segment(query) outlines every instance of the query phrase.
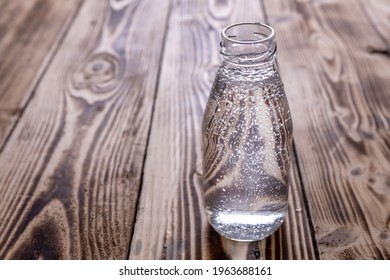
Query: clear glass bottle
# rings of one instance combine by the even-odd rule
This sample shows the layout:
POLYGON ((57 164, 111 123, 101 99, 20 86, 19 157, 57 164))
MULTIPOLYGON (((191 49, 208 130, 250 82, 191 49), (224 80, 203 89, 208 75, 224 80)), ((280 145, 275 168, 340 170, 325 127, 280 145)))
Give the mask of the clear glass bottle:
POLYGON ((275 32, 271 27, 258 23, 239 23, 225 28, 221 34, 221 53, 223 60, 215 79, 204 114, 202 129, 203 171, 204 201, 209 222, 216 231, 227 238, 240 241, 252 241, 264 239, 278 229, 283 222, 287 211, 289 175, 292 141, 292 123, 288 103, 280 77, 276 61, 276 51, 275 32))

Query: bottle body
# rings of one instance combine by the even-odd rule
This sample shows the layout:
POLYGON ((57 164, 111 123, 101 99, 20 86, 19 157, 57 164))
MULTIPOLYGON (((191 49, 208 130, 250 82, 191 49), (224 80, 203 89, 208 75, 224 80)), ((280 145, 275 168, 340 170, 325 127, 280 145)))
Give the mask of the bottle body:
POLYGON ((247 241, 261 240, 273 233, 282 223, 287 211, 289 171, 291 156, 292 134, 292 123, 288 104, 283 85, 277 68, 275 55, 264 60, 245 66, 227 61, 223 61, 217 73, 205 110, 202 127, 203 173, 204 198, 206 213, 210 223, 215 230, 226 237, 234 240, 247 241))

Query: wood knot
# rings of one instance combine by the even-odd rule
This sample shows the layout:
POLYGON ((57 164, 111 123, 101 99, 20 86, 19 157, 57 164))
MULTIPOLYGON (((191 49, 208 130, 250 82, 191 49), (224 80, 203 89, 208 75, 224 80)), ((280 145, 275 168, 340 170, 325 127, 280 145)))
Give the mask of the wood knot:
POLYGON ((117 86, 119 78, 119 60, 115 57, 107 53, 99 53, 90 57, 81 64, 75 73, 73 77, 73 85, 75 89, 80 90, 87 89, 95 93, 100 94, 106 93, 113 90, 117 86))
POLYGON ((215 19, 224 19, 228 17, 229 17, 234 9, 233 3, 232 1, 222 0, 212 0, 214 1, 209 1, 209 11, 215 19))
POLYGON ((364 172, 363 170, 359 168, 356 168, 351 171, 351 175, 356 176, 362 175, 364 172))
POLYGON ((389 233, 387 232, 382 232, 379 234, 379 238, 383 240, 386 239, 390 238, 389 237, 389 233))
POLYGON ((374 194, 377 199, 383 203, 387 203, 389 199, 390 195, 390 178, 389 174, 385 173, 378 172, 373 176, 369 177, 368 182, 369 186, 369 190, 374 194))

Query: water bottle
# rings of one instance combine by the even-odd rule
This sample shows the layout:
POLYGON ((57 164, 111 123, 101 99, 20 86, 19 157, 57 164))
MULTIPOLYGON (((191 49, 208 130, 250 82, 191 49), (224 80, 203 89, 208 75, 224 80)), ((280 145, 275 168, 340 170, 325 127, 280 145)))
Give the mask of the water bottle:
POLYGON ((205 209, 210 224, 218 233, 230 239, 240 241, 254 241, 263 239, 275 232, 283 222, 287 211, 292 141, 292 122, 289 107, 277 66, 275 32, 270 26, 259 23, 240 23, 226 27, 221 34, 221 50, 222 62, 217 72, 205 110, 202 125, 203 181, 205 209))

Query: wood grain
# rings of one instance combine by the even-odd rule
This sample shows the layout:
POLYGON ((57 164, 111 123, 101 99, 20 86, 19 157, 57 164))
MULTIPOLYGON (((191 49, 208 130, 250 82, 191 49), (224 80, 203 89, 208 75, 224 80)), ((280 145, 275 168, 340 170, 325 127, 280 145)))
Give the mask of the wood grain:
POLYGON ((295 170, 292 181, 289 220, 275 236, 266 241, 251 243, 240 243, 221 238, 209 225, 204 214, 201 176, 202 172, 201 151, 201 125, 203 112, 215 73, 220 63, 219 54, 220 31, 227 25, 242 21, 264 21, 262 6, 256 1, 186 1, 174 0, 164 50, 163 60, 153 118, 150 140, 147 152, 142 189, 130 254, 130 259, 250 259, 273 258, 314 258, 313 246, 300 191, 300 184, 295 170))
POLYGON ((370 46, 369 51, 383 55, 390 56, 390 34, 389 36, 390 30, 390 1, 386 0, 366 1, 360 0, 361 9, 366 16, 369 21, 373 24, 371 32, 378 33, 377 36, 381 37, 382 41, 386 43, 386 46, 381 48, 375 48, 374 46, 370 46))
POLYGON ((278 35, 279 61, 282 77, 286 85, 286 91, 291 93, 290 103, 295 127, 295 141, 303 183, 306 190, 321 259, 389 259, 390 237, 389 225, 390 209, 390 141, 389 81, 390 61, 381 54, 370 51, 370 46, 376 49, 386 48, 386 43, 371 21, 366 17, 358 1, 297 1, 291 0, 269 1, 265 0, 265 4, 269 21, 276 29, 278 35))
POLYGON ((194 1, 176 0, 164 1, 142 0, 72 0, 64 1, 42 0, 0 2, 0 259, 327 259, 390 259, 390 117, 389 0, 364 1, 360 0, 206 0, 194 1), (221 238, 208 224, 203 209, 201 146, 201 122, 206 101, 219 63, 220 32, 224 26, 241 21, 267 22, 276 29, 279 64, 294 123, 294 150, 288 215, 284 224, 274 235, 260 242, 242 243, 221 238))
POLYGON ((168 5, 165 0, 156 5, 154 1, 102 1, 86 0, 60 49, 38 87, 34 96, 0 155, 0 259, 127 259, 147 138, 161 53, 161 45, 168 13, 168 5))
POLYGON ((51 0, 16 0, 14 1, 1 1, 0 6, 0 125, 0 148, 4 143, 11 130, 27 104, 41 75, 55 52, 74 17, 82 0, 57 1, 51 0))

